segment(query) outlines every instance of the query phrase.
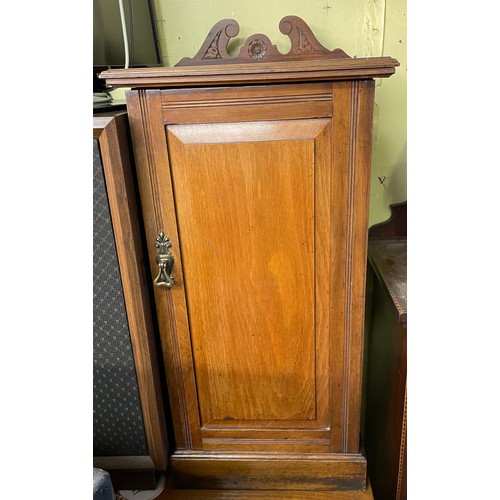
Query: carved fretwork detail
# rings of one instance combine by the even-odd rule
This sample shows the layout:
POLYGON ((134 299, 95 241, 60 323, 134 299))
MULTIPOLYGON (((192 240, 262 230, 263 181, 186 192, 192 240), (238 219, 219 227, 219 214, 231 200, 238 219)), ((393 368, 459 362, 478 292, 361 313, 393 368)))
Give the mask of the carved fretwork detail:
POLYGON ((225 19, 216 23, 210 31, 197 54, 192 58, 184 58, 175 65, 182 66, 206 64, 219 64, 253 62, 271 62, 306 59, 325 59, 350 58, 347 54, 340 49, 330 50, 321 45, 307 24, 300 18, 296 16, 286 16, 279 23, 280 32, 289 37, 291 42, 291 50, 286 54, 280 53, 276 46, 272 44, 268 37, 262 34, 256 34, 249 37, 242 46, 237 56, 233 57, 228 54, 227 47, 230 40, 239 34, 239 25, 235 20, 225 19))
POLYGON ((219 41, 222 30, 216 34, 216 35, 210 44, 202 58, 204 60, 208 59, 209 60, 217 59, 221 59, 222 57, 219 51, 218 44, 219 46, 219 41))
POLYGON ((184 58, 175 66, 183 66, 197 64, 217 64, 231 57, 227 51, 227 46, 230 39, 236 37, 239 32, 239 26, 237 22, 231 19, 223 19, 214 25, 207 36, 196 55, 192 58, 184 58))
POLYGON ((298 47, 297 54, 308 53, 312 53, 316 52, 309 41, 300 28, 297 28, 299 35, 299 42, 298 47))

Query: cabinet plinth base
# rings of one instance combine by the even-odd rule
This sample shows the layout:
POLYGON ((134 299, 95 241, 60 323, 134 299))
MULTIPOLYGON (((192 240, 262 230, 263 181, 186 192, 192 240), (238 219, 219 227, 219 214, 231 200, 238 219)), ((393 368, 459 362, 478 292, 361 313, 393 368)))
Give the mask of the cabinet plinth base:
POLYGON ((176 451, 171 458, 173 482, 176 488, 209 489, 298 490, 364 491, 366 487, 366 458, 360 454, 293 454, 225 453, 186 451, 176 451))

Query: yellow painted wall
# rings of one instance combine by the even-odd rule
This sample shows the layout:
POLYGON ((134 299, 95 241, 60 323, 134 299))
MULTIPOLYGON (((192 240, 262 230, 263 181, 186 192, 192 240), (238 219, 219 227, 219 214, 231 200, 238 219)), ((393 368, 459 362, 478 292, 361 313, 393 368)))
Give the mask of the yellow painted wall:
POLYGON ((352 57, 389 56, 395 57, 402 63, 394 75, 388 79, 377 80, 371 191, 370 225, 387 219, 390 215, 389 204, 406 200, 406 0, 255 0, 251 1, 233 0, 154 0, 162 58, 164 66, 172 66, 185 56, 192 57, 198 50, 212 26, 218 21, 225 18, 235 19, 240 24, 240 34, 230 42, 229 51, 234 56, 247 37, 255 33, 265 33, 284 54, 290 47, 288 38, 279 32, 279 22, 285 15, 298 15, 309 25, 320 42, 329 49, 341 48, 352 57))

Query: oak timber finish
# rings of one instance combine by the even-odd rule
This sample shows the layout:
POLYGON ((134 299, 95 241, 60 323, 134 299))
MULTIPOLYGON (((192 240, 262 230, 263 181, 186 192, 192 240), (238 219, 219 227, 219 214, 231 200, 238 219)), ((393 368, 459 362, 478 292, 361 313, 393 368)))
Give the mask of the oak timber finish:
MULTIPOLYGON (((314 334, 314 140, 274 140, 271 134, 266 142, 244 142, 244 133, 234 138, 235 143, 205 144, 204 140, 213 136, 210 124, 197 128, 198 144, 184 144, 182 126, 167 130, 178 222, 183 229, 180 242, 186 282, 196 284, 186 290, 188 304, 192 305, 190 317, 191 334, 198 386, 202 425, 243 425, 250 420, 274 422, 316 420, 314 334), (262 315, 266 309, 273 311, 273 315, 262 315), (281 212, 278 225, 275 216, 281 212)), ((224 125, 229 131, 233 125, 229 123, 224 125)))
POLYGON ((174 483, 188 488, 343 490, 366 490, 366 461, 360 449, 359 438, 369 186, 374 88, 374 77, 393 74, 397 60, 361 60, 333 58, 198 66, 144 70, 109 71, 102 74, 110 82, 131 86, 127 98, 150 261, 154 276, 157 268, 154 241, 162 230, 172 241, 174 287, 154 289, 177 447, 171 458, 174 483))
POLYGON ((145 253, 143 249, 140 235, 134 183, 132 176, 131 152, 129 148, 127 113, 123 112, 112 112, 109 116, 101 115, 93 117, 93 136, 99 143, 119 266, 125 305, 138 386, 148 452, 148 456, 107 457, 94 457, 94 466, 108 469, 155 470, 165 470, 167 465, 168 444, 167 440, 158 366, 151 313, 151 306, 143 261, 145 253))

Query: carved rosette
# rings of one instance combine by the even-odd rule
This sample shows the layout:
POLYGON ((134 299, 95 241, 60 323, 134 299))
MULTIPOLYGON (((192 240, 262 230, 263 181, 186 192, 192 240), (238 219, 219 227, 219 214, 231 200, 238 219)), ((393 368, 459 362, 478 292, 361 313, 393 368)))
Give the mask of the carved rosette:
POLYGON ((254 59, 261 59, 265 56, 267 48, 266 44, 261 40, 259 39, 254 39, 250 44, 248 48, 248 52, 251 58, 254 59))

